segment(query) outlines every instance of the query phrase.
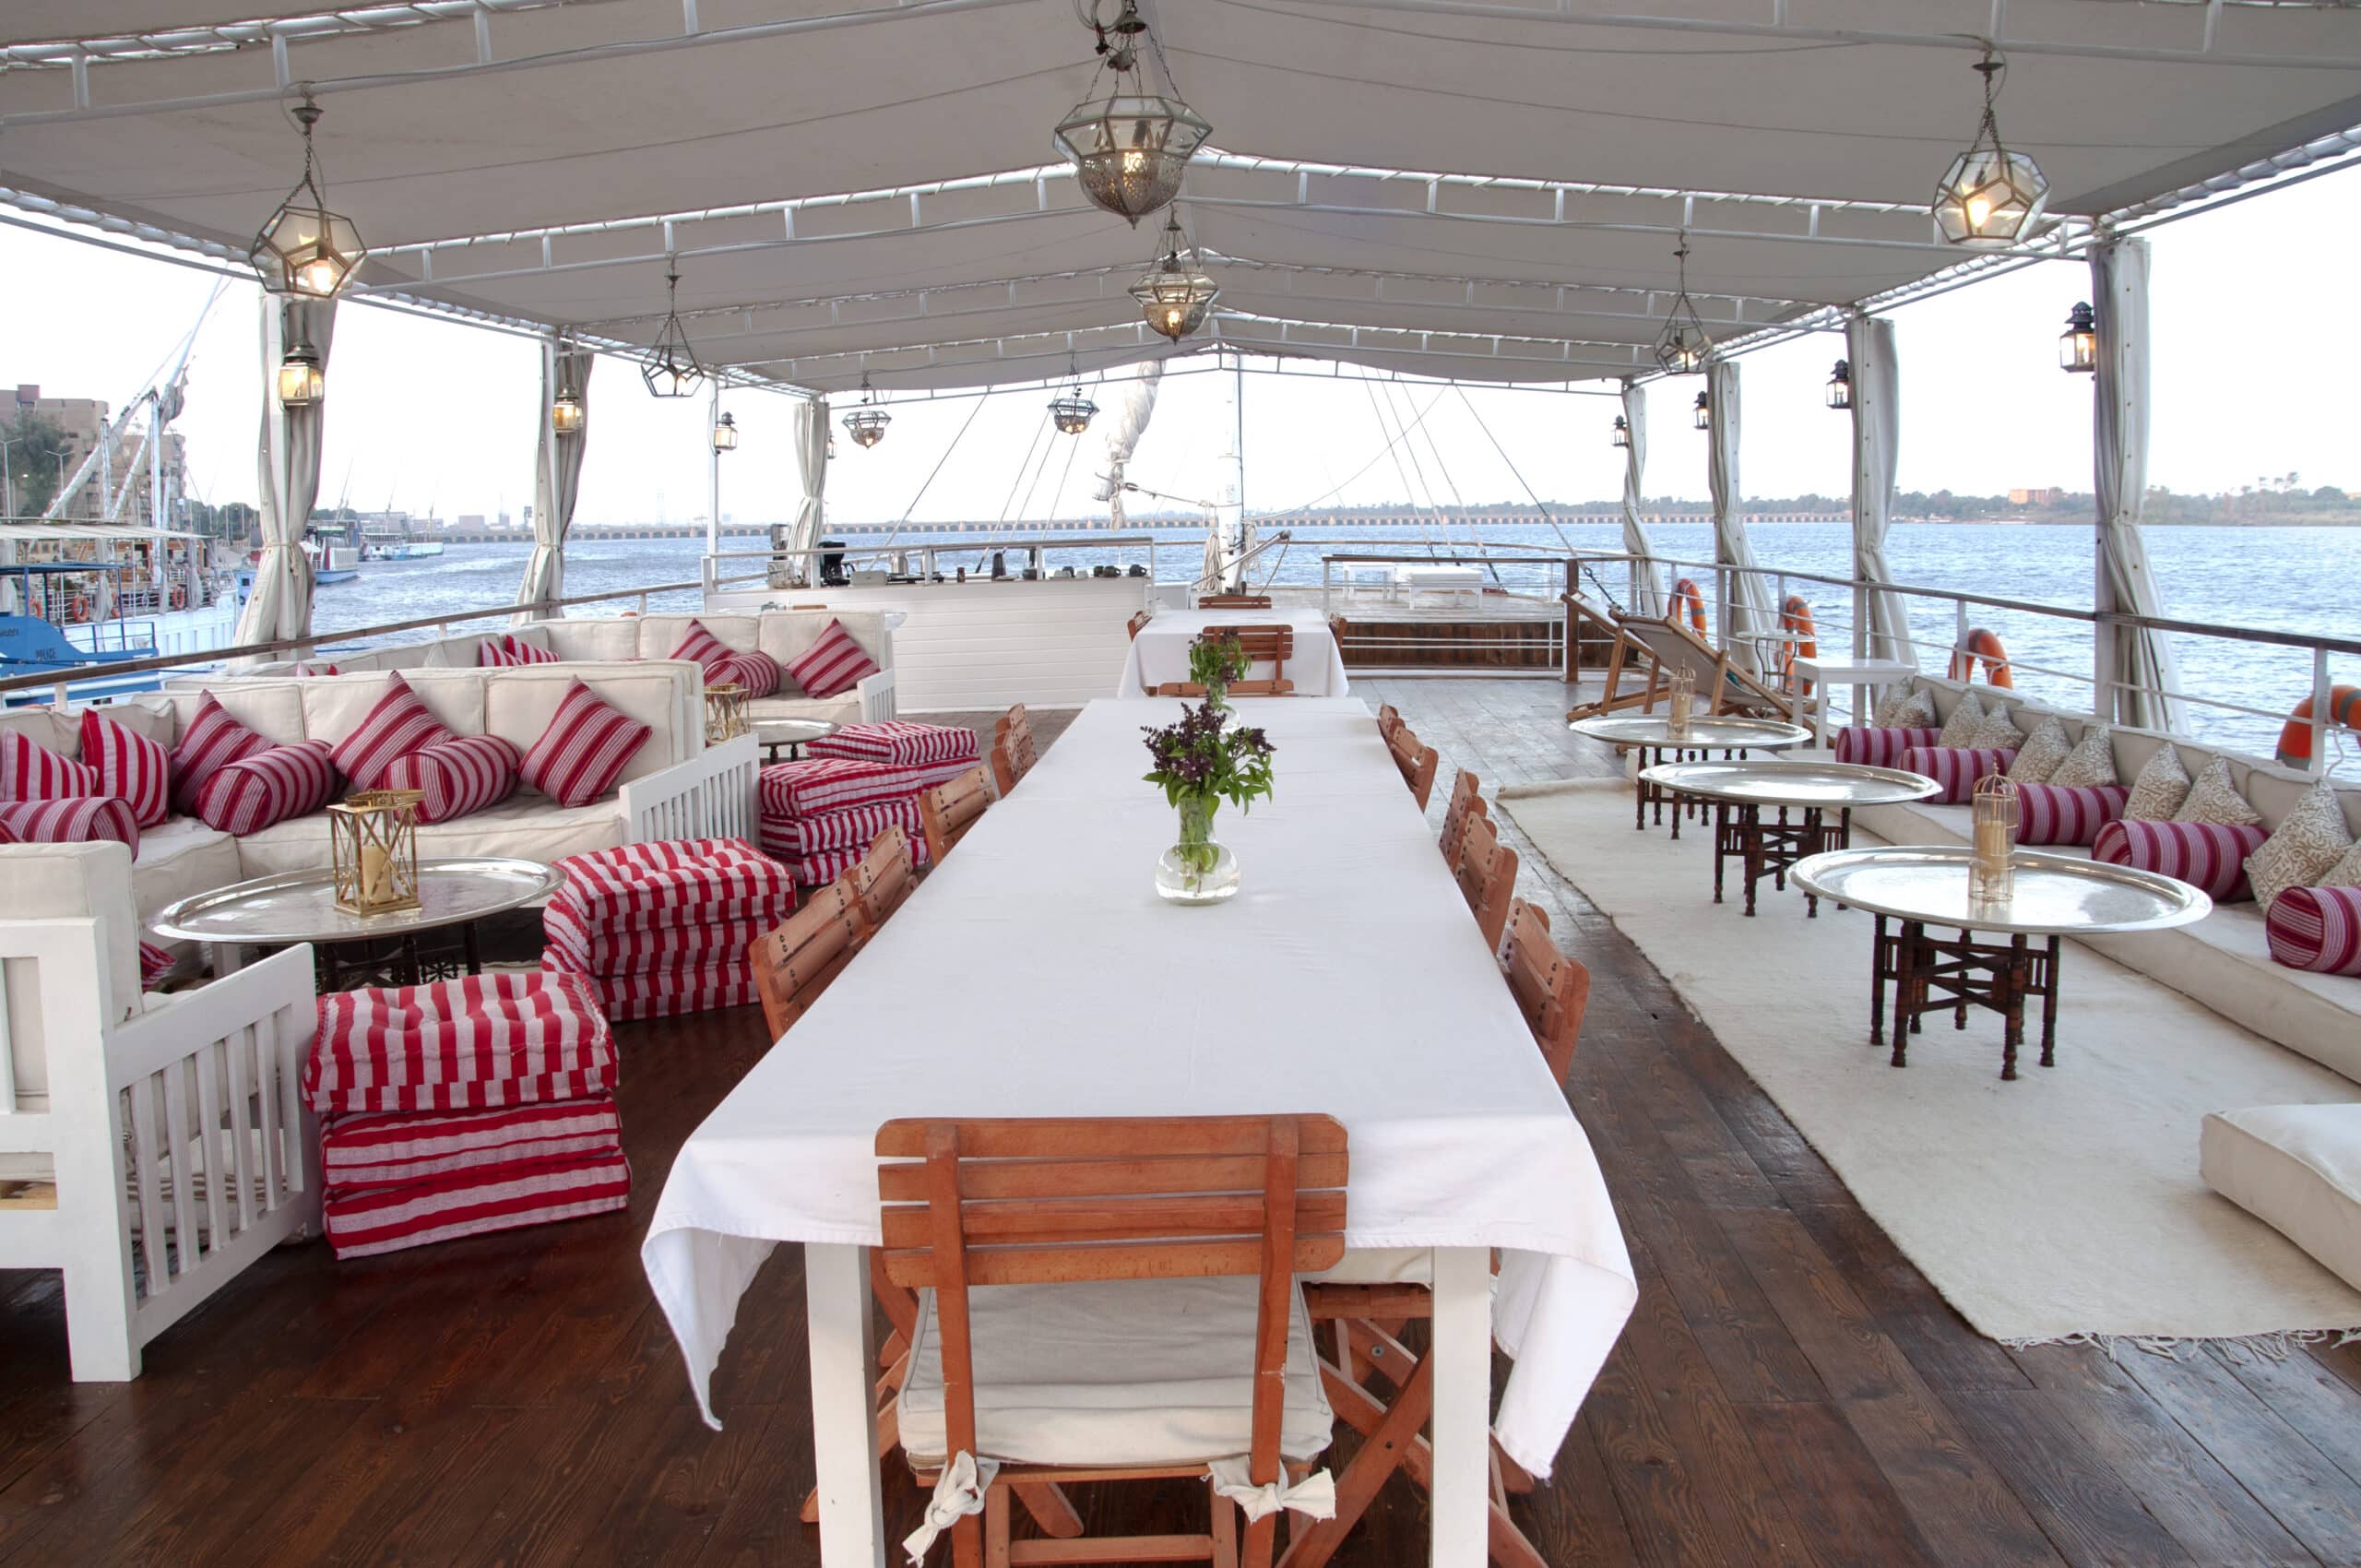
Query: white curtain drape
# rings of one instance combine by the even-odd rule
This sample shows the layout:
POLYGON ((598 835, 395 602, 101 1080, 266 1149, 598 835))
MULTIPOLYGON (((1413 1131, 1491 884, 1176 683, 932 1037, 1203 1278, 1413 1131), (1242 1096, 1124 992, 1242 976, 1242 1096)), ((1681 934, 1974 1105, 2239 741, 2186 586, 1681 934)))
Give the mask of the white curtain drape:
POLYGON ((1122 383, 1120 401, 1103 428, 1106 467, 1098 477, 1095 498, 1109 503, 1111 529, 1121 532, 1124 526, 1123 485, 1127 465, 1153 415, 1163 370, 1161 360, 1141 365, 1138 375, 1122 383))
MULTIPOLYGON (((1884 317, 1858 316, 1847 323, 1846 333, 1853 402, 1853 576, 1857 580, 1887 585, 1894 580, 1884 550, 1891 523, 1897 469, 1899 406, 1898 359, 1892 321, 1884 317)), ((1855 616, 1864 630, 1864 653, 1870 659, 1916 662, 1904 602, 1899 595, 1880 588, 1859 590, 1855 616)))
MULTIPOLYGON (((290 344, 308 342, 326 369, 330 356, 336 313, 335 300, 284 299, 267 292, 260 302, 261 369, 265 388, 258 450, 258 512, 262 545, 252 591, 241 613, 233 641, 240 644, 303 637, 310 632, 314 570, 301 545, 316 499, 323 445, 325 398, 300 410, 282 407, 277 392, 279 367, 290 344)), ((242 662, 255 662, 267 656, 251 656, 242 662)))
MULTIPOLYGON (((2142 532, 2148 455, 2150 365, 2148 307, 2151 253, 2145 239, 2113 239, 2092 246, 2088 254, 2098 333, 2098 354, 2094 390, 2094 462, 2098 608, 2160 617, 2164 612, 2142 532)), ((2098 635, 2109 644, 2096 663, 2103 680, 2111 662, 2117 689, 2097 694, 2096 711, 2129 726, 2178 731, 2185 723, 2184 704, 2170 694, 2180 688, 2177 661, 2165 634, 2141 627, 2102 627, 2098 635)))
MULTIPOLYGON (((596 355, 589 350, 559 346, 554 340, 543 343, 540 435, 536 459, 534 527, 535 540, 515 603, 521 607, 537 606, 564 597, 564 544, 575 507, 587 434, 587 387, 596 355), (569 435, 559 436, 552 422, 552 407, 561 389, 569 389, 583 406, 583 428, 569 435)), ((521 609, 514 619, 520 624, 544 612, 521 609)), ((564 611, 551 608, 546 614, 562 615, 564 611)))
POLYGON ((1629 441, 1626 451, 1622 505, 1624 550, 1638 558, 1630 574, 1632 613, 1655 618, 1664 613, 1665 600, 1651 541, 1641 517, 1647 445, 1646 388, 1628 380, 1622 386, 1621 407, 1629 441))
MULTIPOLYGON (((827 474, 831 409, 827 399, 816 397, 801 401, 794 410, 793 436, 802 490, 799 506, 785 542, 789 552, 807 552, 816 547, 825 529, 825 491, 827 474)), ((795 580, 809 584, 818 582, 816 559, 808 555, 789 553, 785 564, 789 575, 795 580)))
POLYGON ((1733 664, 1760 674, 1762 639, 1776 630, 1776 618, 1768 588, 1752 569, 1758 565, 1738 510, 1740 501, 1739 454, 1740 434, 1739 368, 1735 362, 1716 362, 1708 368, 1709 431, 1709 477, 1713 508, 1716 562, 1727 567, 1750 569, 1729 574, 1728 646, 1733 664))

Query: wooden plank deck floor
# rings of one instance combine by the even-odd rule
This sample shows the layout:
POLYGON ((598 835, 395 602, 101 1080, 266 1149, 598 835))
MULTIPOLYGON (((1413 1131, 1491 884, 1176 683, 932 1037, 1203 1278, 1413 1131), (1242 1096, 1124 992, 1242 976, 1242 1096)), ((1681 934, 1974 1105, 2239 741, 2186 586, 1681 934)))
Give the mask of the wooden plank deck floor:
MULTIPOLYGON (((1524 892, 1548 903, 1559 936, 1594 969, 1596 990, 1568 1093, 1597 1147, 1643 1282, 1640 1306, 1543 1489, 1515 1509, 1552 1564, 1908 1566, 2361 1564, 2361 1348, 2308 1348, 2280 1362, 2211 1352, 2177 1360, 2058 1346, 2012 1353, 1973 1334, 1888 1241, 1781 1114, 1614 930, 1528 852, 1524 892)), ((636 1244, 681 1141, 769 1044, 753 1010, 623 1028, 621 1099, 636 1187, 629 1213, 338 1265, 317 1244, 277 1253, 148 1350, 146 1376, 128 1385, 71 1384, 56 1277, 0 1272, 0 1564, 646 1563, 678 1568, 817 1562, 816 1535, 793 1517, 812 1478, 799 1250, 781 1247, 747 1299, 717 1384, 729 1430, 705 1430, 637 1264, 636 1244)), ((1558 723, 1565 688, 1530 680, 1400 679, 1358 683, 1370 701, 1393 700, 1446 759, 1497 785, 1610 771, 1613 763, 1558 723)), ((1398 1568, 1425 1562, 1422 1500, 1397 1482, 1337 1562, 1398 1568)), ((1093 1524, 1176 1527, 1199 1493, 1095 1491, 1082 1500, 1093 1524)), ((921 1503, 898 1464, 888 1467, 888 1523, 898 1537, 921 1503)), ((1064 716, 1036 714, 1046 740, 1064 716)))

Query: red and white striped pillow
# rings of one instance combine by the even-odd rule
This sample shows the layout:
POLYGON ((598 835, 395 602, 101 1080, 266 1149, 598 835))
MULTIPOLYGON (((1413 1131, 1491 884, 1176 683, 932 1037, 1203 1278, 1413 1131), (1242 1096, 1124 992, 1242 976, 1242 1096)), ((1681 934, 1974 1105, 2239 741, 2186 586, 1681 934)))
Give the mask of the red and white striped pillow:
POLYGON ((354 730, 332 746, 331 754, 337 767, 362 790, 385 788, 387 770, 404 754, 456 738, 454 732, 435 719, 426 706, 398 672, 388 674, 386 692, 354 730))
POLYGON ((2121 818, 2130 790, 2121 786, 2067 787, 2031 783, 2019 785, 2021 819, 2018 841, 2025 845, 2058 845, 2091 846, 2106 826, 2121 818))
POLYGON ((897 720, 842 725, 836 731, 807 743, 807 754, 818 757, 844 757, 899 766, 912 766, 957 761, 971 766, 980 759, 979 738, 976 731, 961 727, 933 725, 897 720))
POLYGON ((143 989, 151 989, 170 975, 178 963, 175 956, 169 950, 154 943, 141 941, 137 947, 143 989))
POLYGON ((804 693, 814 697, 833 696, 848 690, 881 669, 834 618, 811 647, 784 663, 804 693))
POLYGON ((184 814, 195 814, 198 791, 219 768, 269 749, 271 742, 233 719, 209 693, 203 695, 196 713, 170 755, 172 807, 184 814))
POLYGON ((621 1153, 620 1119, 612 1097, 604 1093, 579 1099, 464 1112, 380 1112, 338 1116, 328 1121, 321 1135, 323 1174, 329 1188, 404 1183, 470 1170, 496 1170, 555 1158, 621 1153))
POLYGON ((195 814, 210 827, 238 837, 322 810, 337 793, 338 777, 328 746, 319 741, 307 741, 270 748, 217 769, 198 790, 195 814))
POLYGON ((1930 748, 1936 746, 1941 731, 1935 728, 1856 727, 1836 731, 1833 750, 1833 759, 1842 764, 1892 767, 1899 766, 1902 755, 1912 748, 1930 748))
POLYGON ((560 655, 508 635, 495 638, 487 638, 478 645, 478 664, 480 668, 518 667, 561 661, 560 655))
POLYGON ((722 642, 698 621, 692 620, 682 640, 668 657, 672 659, 683 659, 697 663, 705 671, 708 683, 714 682, 716 666, 733 656, 734 650, 722 642))
POLYGON ((706 668, 706 684, 735 683, 744 687, 748 699, 774 695, 782 684, 783 673, 779 662, 765 653, 754 652, 732 652, 706 668))
POLYGON ((2017 754, 2010 748, 1912 747, 1903 752, 1900 768, 1933 778, 1941 789, 1934 800, 1940 803, 1961 803, 1970 800, 1975 784, 1983 778, 1998 774, 2004 775, 2017 754))
POLYGON ((102 716, 98 710, 85 708, 80 720, 80 752, 86 765, 96 770, 96 793, 124 800, 140 827, 158 826, 170 816, 170 754, 165 746, 102 716))
POLYGON ((464 1111, 579 1099, 612 1090, 617 1072, 611 1033, 587 982, 577 975, 540 970, 496 972, 413 986, 330 992, 318 998, 318 1034, 303 1079, 304 1093, 321 1115, 367 1111, 464 1111))
POLYGON ((632 719, 602 701, 577 679, 570 683, 542 735, 523 756, 520 766, 521 781, 568 808, 587 805, 606 794, 653 733, 651 726, 632 719))
POLYGON ((0 801, 0 843, 78 843, 112 840, 125 843, 136 857, 139 842, 139 826, 128 804, 114 797, 87 796, 32 801, 0 801))
POLYGON ((485 1170, 458 1172, 391 1186, 328 1190, 323 1200, 323 1229, 339 1259, 382 1253, 457 1239, 623 1209, 628 1206, 631 1172, 626 1158, 619 1152, 552 1158, 485 1170))
POLYGON ((99 778, 97 769, 39 744, 18 731, 0 732, 0 801, 47 801, 98 795, 99 778))
POLYGON ((2266 918, 2266 936, 2273 960, 2287 968, 2343 976, 2361 976, 2361 886, 2324 885, 2285 888, 2272 901, 2266 918))
POLYGON ((385 788, 420 790, 424 795, 417 810, 417 822, 431 825, 463 817, 508 799, 518 785, 522 760, 513 744, 494 736, 456 736, 397 757, 385 774, 385 788))
POLYGON ((2163 873, 2194 885, 2217 902, 2250 901, 2252 894, 2244 867, 2245 858, 2261 846, 2269 835, 2258 826, 2120 820, 2101 829, 2093 845, 2093 861, 2163 873))

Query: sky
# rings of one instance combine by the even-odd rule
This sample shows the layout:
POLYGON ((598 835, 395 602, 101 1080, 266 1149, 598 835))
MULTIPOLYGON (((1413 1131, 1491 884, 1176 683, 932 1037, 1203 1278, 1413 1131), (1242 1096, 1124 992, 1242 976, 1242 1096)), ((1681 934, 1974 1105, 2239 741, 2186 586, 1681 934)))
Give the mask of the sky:
MULTIPOLYGON (((2296 472, 2304 485, 2361 489, 2350 398, 2335 368, 2361 359, 2361 313, 2318 285, 2361 245, 2361 172, 2346 171, 2154 230, 2152 482, 2180 492, 2219 492, 2296 472)), ((1611 500, 1621 493, 1620 455, 1609 446, 1612 396, 1249 376, 1242 381, 1247 503, 1258 514, 1308 505, 1611 500), (1386 432, 1407 418, 1420 433, 1385 457, 1386 432)), ((217 504, 253 499, 260 403, 259 288, 169 265, 11 226, 0 229, 0 267, 13 306, 0 350, 0 384, 38 383, 47 394, 130 401, 191 335, 188 406, 176 426, 189 442, 192 494, 217 504)), ((340 310, 331 359, 321 505, 490 516, 529 504, 539 390, 537 346, 514 336, 379 308, 340 310)), ((2018 486, 2091 488, 2090 382, 2057 369, 2056 340, 2070 307, 2090 292, 2082 264, 2046 263, 1894 312, 1903 386, 1900 488, 1988 494, 2018 486)), ((1105 514, 1090 493, 1103 440, 1046 434, 1047 391, 897 404, 886 440, 867 451, 840 437, 826 495, 838 521, 1039 520, 1105 514)), ((709 508, 706 401, 650 398, 629 362, 607 360, 595 372, 578 522, 690 521, 709 508)), ((1742 359, 1741 490, 1753 497, 1848 492, 1846 422, 1821 399, 1842 336, 1818 335, 1742 359)), ((1129 472, 1133 481, 1180 497, 1221 498, 1230 442, 1231 376, 1170 375, 1129 472)), ((721 459, 724 518, 760 523, 790 516, 800 489, 789 441, 792 399, 741 390, 723 398, 743 433, 741 448, 721 459)), ((1701 377, 1651 384, 1648 494, 1692 501, 1707 494, 1705 440, 1689 419, 1701 377)))

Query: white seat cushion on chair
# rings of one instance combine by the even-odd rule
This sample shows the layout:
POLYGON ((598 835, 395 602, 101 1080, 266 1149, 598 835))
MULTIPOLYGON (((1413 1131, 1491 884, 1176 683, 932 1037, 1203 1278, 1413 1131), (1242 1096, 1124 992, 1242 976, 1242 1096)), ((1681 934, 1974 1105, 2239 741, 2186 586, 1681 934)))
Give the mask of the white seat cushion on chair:
POLYGON ((1408 1284, 1432 1286, 1432 1251, 1426 1248, 1371 1248, 1348 1250, 1335 1266, 1318 1274, 1304 1277, 1307 1282, 1341 1285, 1408 1284))
MULTIPOLYGON (((1258 1279, 1241 1277, 974 1288, 969 1294, 979 1448, 992 1459, 1044 1465, 1187 1466, 1248 1452, 1258 1279)), ((899 1396, 898 1431, 914 1467, 933 1469, 947 1458, 935 1295, 922 1290, 908 1378, 899 1396)), ((1318 1374, 1302 1294, 1292 1290, 1280 1448, 1288 1460, 1311 1460, 1328 1447, 1335 1421, 1318 1374)))
POLYGON ((2201 1135, 2201 1172, 2210 1187, 2273 1227, 2347 1283, 2361 1289, 2361 1103, 2268 1106, 2206 1115, 2201 1135))

